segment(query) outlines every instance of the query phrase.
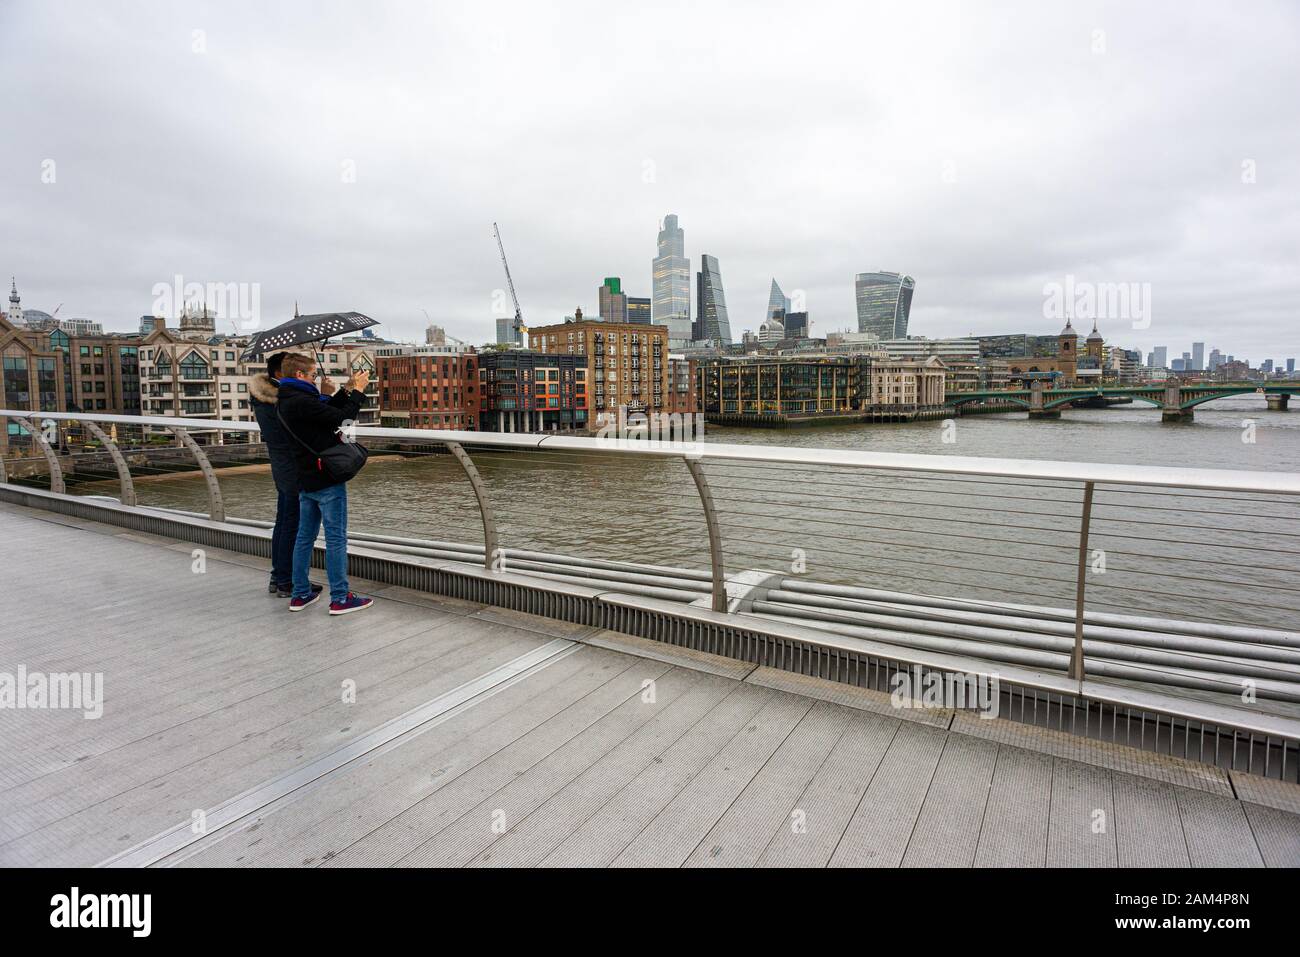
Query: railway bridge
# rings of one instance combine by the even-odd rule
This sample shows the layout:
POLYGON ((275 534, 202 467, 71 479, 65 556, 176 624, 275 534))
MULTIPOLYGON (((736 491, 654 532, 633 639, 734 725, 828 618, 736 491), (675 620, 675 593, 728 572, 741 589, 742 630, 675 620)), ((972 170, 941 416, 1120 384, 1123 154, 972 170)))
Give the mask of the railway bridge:
POLYGON ((1256 394, 1263 395, 1270 411, 1287 411, 1291 395, 1300 395, 1300 382, 1258 383, 1183 383, 1171 381, 1134 386, 1102 386, 1078 385, 1051 389, 1039 380, 1024 389, 982 390, 949 394, 945 404, 954 409, 971 403, 1006 402, 1022 406, 1030 412, 1030 418, 1056 418, 1064 408, 1102 404, 1113 398, 1128 398, 1160 409, 1162 421, 1188 422, 1193 419, 1195 407, 1214 400, 1236 395, 1256 394))

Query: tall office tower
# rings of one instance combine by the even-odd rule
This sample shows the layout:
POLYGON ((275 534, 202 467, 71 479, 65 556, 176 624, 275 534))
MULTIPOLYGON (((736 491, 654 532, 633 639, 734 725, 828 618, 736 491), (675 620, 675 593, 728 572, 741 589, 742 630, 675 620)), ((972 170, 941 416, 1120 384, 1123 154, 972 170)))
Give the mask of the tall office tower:
POLYGON ((912 277, 893 272, 878 272, 857 274, 855 278, 856 305, 858 321, 858 332, 870 332, 880 339, 906 338, 915 281, 912 277))
POLYGON ((1167 346, 1159 346, 1153 348, 1153 355, 1152 368, 1168 368, 1167 350, 1167 346))
POLYGON ((627 321, 636 324, 652 324, 652 298, 627 297, 627 321))
POLYGON ((791 311, 791 301, 785 295, 773 277, 771 284, 766 319, 778 318, 778 311, 781 319, 791 311))
POLYGON ((1286 367, 1288 374, 1294 373, 1296 361, 1295 358, 1288 358, 1286 361, 1286 367))
POLYGON ((1205 346, 1204 342, 1193 342, 1192 363, 1190 367, 1191 371, 1200 371, 1204 370, 1205 346))
POLYGON ((496 343, 517 346, 522 346, 522 334, 521 330, 514 329, 514 316, 496 318, 496 343))
POLYGON ((808 329, 808 314, 806 310, 799 312, 787 312, 785 318, 785 330, 787 338, 807 338, 809 334, 808 329))
POLYGON ((1262 361, 1259 368, 1262 373, 1271 373, 1273 370, 1273 359, 1268 359, 1262 361))
POLYGON ((1208 360, 1207 371, 1213 372, 1223 363, 1223 356, 1219 350, 1215 347, 1210 353, 1208 360))
POLYGON ((730 345, 732 339, 722 280, 717 259, 708 255, 701 255, 701 269, 697 274, 698 338, 730 345))
POLYGON ((625 323, 628 321, 628 302, 626 294, 621 291, 621 279, 617 277, 607 277, 599 290, 599 316, 601 321, 625 323))
POLYGON ((690 260, 685 256, 684 233, 675 214, 668 214, 658 235, 658 254, 652 263, 652 323, 668 327, 670 340, 686 341, 693 338, 690 314, 690 260))

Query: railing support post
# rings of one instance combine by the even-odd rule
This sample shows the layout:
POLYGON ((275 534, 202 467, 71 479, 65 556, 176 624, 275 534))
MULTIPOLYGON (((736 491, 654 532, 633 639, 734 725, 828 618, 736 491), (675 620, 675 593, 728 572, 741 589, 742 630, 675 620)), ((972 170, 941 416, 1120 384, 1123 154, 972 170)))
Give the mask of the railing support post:
POLYGON ((490 571, 502 570, 497 561, 500 551, 495 520, 487 494, 487 489, 475 465, 459 443, 448 441, 447 446, 464 470, 470 482, 480 510, 484 533, 484 567, 490 571))
POLYGON ((25 419, 33 439, 40 447, 47 461, 50 473, 50 490, 55 493, 63 494, 66 490, 62 469, 58 461, 57 452, 45 438, 37 416, 25 419))
POLYGON ((725 585, 725 571, 720 530, 716 512, 707 479, 699 460, 685 455, 683 459, 694 481, 702 503, 709 541, 712 578, 712 610, 725 613, 728 609, 728 600, 725 585))
POLYGON ((209 516, 212 521, 225 522, 224 506, 217 477, 206 455, 185 428, 171 425, 170 430, 181 444, 188 448, 194 456, 206 480, 209 496, 209 516))
POLYGON ((128 465, 123 455, 117 446, 98 424, 88 419, 79 420, 105 448, 111 456, 118 471, 121 487, 120 499, 123 506, 133 507, 137 506, 137 499, 128 465))
POLYGON ((1075 627, 1075 637, 1069 672, 1069 678, 1082 682, 1084 677, 1084 660, 1083 641, 1086 575, 1088 567, 1088 548, 1091 510, 1093 501, 1094 483, 1090 481, 1085 483, 1080 526, 1076 590, 1075 627))

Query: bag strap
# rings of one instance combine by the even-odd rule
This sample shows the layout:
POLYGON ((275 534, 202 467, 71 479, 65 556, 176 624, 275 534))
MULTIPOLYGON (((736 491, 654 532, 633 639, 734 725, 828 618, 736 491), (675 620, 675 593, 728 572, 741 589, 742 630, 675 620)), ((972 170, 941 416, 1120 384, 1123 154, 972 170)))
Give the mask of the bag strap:
POLYGON ((299 438, 289 427, 282 416, 278 401, 276 404, 276 413, 278 420, 287 433, 305 449, 314 456, 319 457, 321 453, 314 450, 299 438))

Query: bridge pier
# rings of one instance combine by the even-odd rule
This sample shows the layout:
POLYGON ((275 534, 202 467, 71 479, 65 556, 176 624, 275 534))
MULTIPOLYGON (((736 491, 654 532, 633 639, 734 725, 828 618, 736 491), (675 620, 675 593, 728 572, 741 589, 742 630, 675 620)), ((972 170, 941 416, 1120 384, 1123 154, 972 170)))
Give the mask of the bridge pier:
POLYGON ((1045 407, 1044 396, 1044 383, 1040 380, 1033 380, 1030 386, 1030 405, 1028 415, 1029 420, 1046 419, 1060 419, 1060 409, 1049 409, 1045 407))
POLYGON ((1161 415, 1162 423, 1189 423, 1193 421, 1194 415, 1192 408, 1182 408, 1181 390, 1179 380, 1171 380, 1166 384, 1164 399, 1161 408, 1161 415))
POLYGON ((1288 411, 1290 394, 1283 393, 1281 394, 1266 394, 1267 409, 1271 411, 1288 411))

